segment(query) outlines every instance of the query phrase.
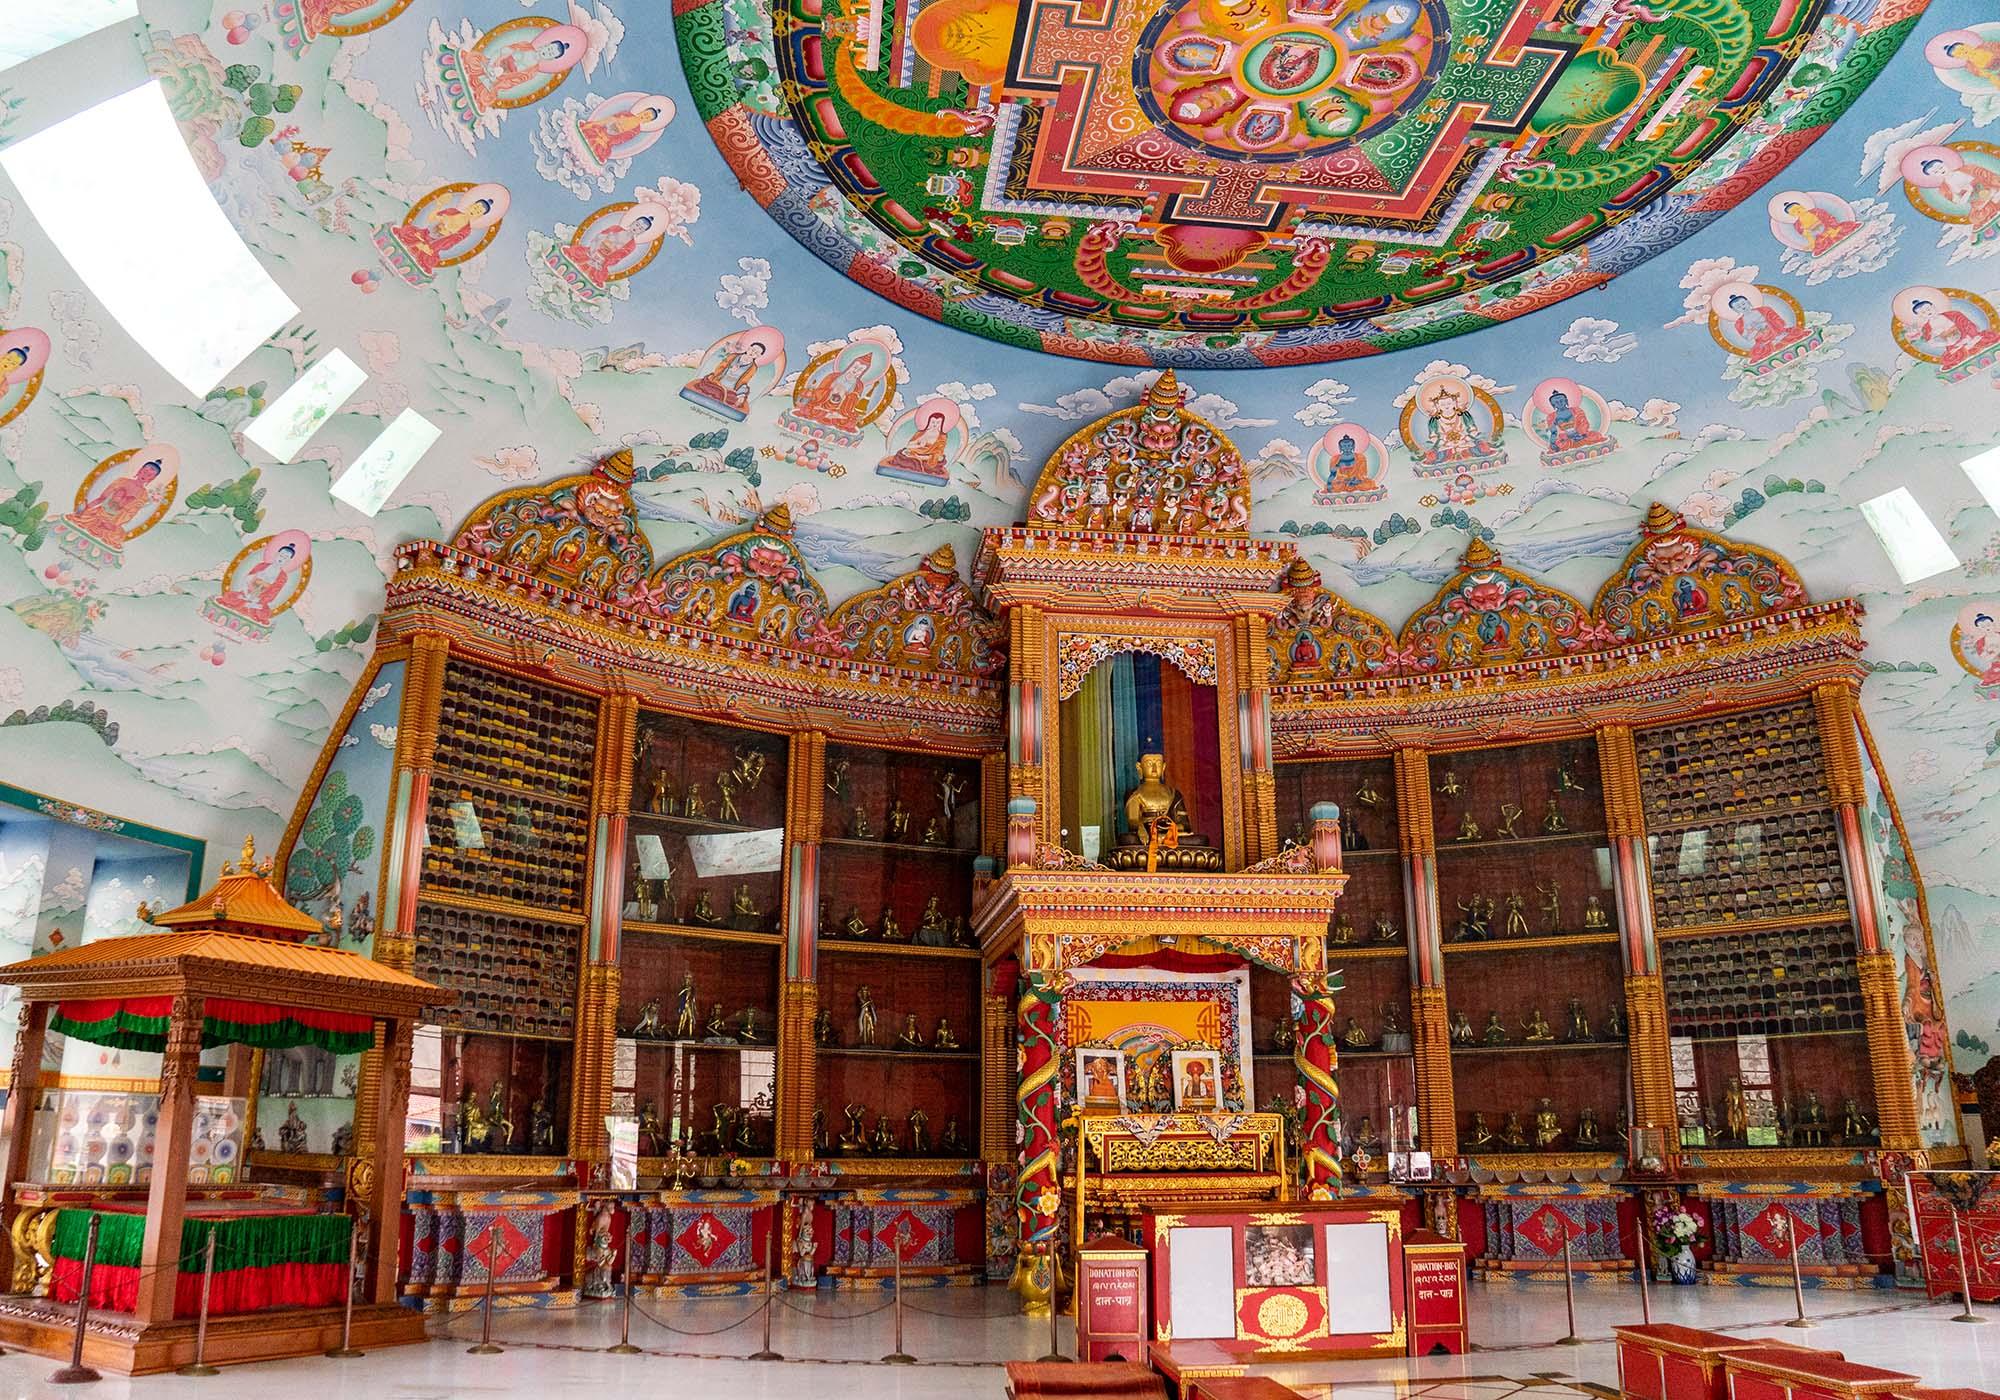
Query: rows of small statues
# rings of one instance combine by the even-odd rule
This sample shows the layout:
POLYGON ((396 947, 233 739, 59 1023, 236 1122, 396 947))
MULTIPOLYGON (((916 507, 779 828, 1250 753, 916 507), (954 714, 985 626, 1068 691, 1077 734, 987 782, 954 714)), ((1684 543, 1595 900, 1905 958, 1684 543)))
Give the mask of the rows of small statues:
MULTIPOLYGON (((919 1025, 918 1012, 904 1013, 902 1025, 892 1044, 893 1048, 907 1050, 960 1051, 962 1047, 946 1016, 939 1016, 935 1030, 927 1034, 919 1025)), ((880 1048, 883 1027, 870 984, 863 984, 856 989, 855 1038, 852 1048, 880 1048)), ((831 1009, 822 1005, 815 1013, 813 1032, 815 1045, 824 1048, 839 1048, 831 1009)))
MULTIPOLYGON (((1411 1035, 1403 1024, 1400 1005, 1393 1000, 1381 1006, 1381 1026, 1379 1035, 1371 1034, 1354 1015, 1349 1015, 1339 1039, 1339 1044, 1352 1052, 1379 1049, 1394 1053, 1408 1053, 1412 1047, 1411 1035)), ((1296 1047, 1296 1031, 1288 1021, 1281 1021, 1274 1034, 1274 1049, 1288 1052, 1296 1047)))
POLYGON ((672 1022, 665 1020, 659 998, 646 999, 632 1025, 621 1033, 629 1038, 647 1040, 699 1041, 709 1043, 769 1044, 775 1039, 775 1027, 756 1006, 747 1006, 732 1017, 725 1015, 723 1003, 714 1002, 705 1018, 700 1015, 698 997, 692 970, 684 970, 681 983, 675 992, 672 1022))
POLYGON ((762 752, 739 745, 734 748, 732 763, 711 779, 716 793, 712 807, 699 779, 690 780, 678 794, 664 769, 656 769, 650 778, 647 810, 653 814, 729 824, 741 823, 743 819, 737 803, 738 796, 756 791, 765 775, 769 758, 762 752))
POLYGON ((1600 1150, 1625 1143, 1626 1130, 1622 1122, 1608 1135, 1594 1107, 1580 1107, 1573 1128, 1565 1129, 1549 1097, 1541 1097, 1530 1117, 1532 1123, 1524 1123, 1521 1111, 1508 1110, 1497 1133, 1488 1124, 1485 1112, 1474 1112, 1460 1145, 1467 1152, 1553 1151, 1568 1147, 1581 1150, 1600 1150))
POLYGON ((846 838, 943 847, 952 845, 956 816, 961 800, 971 786, 965 778, 948 770, 937 775, 935 787, 939 810, 925 817, 921 826, 916 826, 916 815, 899 794, 892 797, 879 831, 865 805, 853 800, 849 759, 841 758, 828 761, 826 784, 830 804, 849 809, 846 838))
MULTIPOLYGON (((1601 1033, 1595 1033, 1582 999, 1572 996, 1567 1002, 1564 1028, 1559 1034, 1538 1006, 1530 1007, 1520 1030, 1519 1044, 1576 1043, 1606 1043, 1626 1040, 1628 1031, 1624 1007, 1614 1000, 1604 1020, 1601 1033)), ((1449 1040, 1455 1046, 1499 1046, 1517 1043, 1513 1031, 1502 1019, 1498 1009, 1489 1011, 1484 1027, 1476 1030, 1468 1012, 1461 1009, 1453 1012, 1449 1030, 1449 1040)))
MULTIPOLYGON (((662 1121, 653 1100, 646 1100, 638 1110, 637 1149, 641 1157, 662 1156, 692 1157, 697 1155, 720 1156, 735 1153, 751 1154, 770 1153, 774 1144, 774 1129, 767 1099, 760 1096, 749 1109, 718 1103, 711 1108, 712 1128, 698 1133, 691 1124, 683 1128, 679 1142, 662 1121)), ((681 1187, 686 1162, 677 1165, 674 1189, 681 1187)))
POLYGON ((867 1125, 868 1108, 851 1102, 842 1110, 847 1126, 831 1141, 825 1108, 815 1107, 812 1119, 812 1139, 815 1156, 828 1156, 836 1147, 840 1156, 893 1157, 968 1157, 971 1151, 956 1117, 948 1117, 934 1141, 930 1128, 930 1116, 921 1106, 910 1109, 902 1121, 908 1132, 901 1131, 888 1113, 877 1113, 871 1130, 867 1125))
MULTIPOLYGON (((1474 893, 1469 900, 1455 900, 1460 916, 1451 942, 1479 942, 1494 938, 1505 939, 1528 938, 1539 934, 1558 935, 1572 930, 1565 920, 1560 882, 1553 877, 1545 884, 1538 881, 1535 886, 1542 927, 1537 929, 1529 916, 1527 900, 1517 891, 1509 891, 1500 902, 1490 896, 1474 893)), ((1610 919, 1597 894, 1587 894, 1581 914, 1581 928, 1597 933, 1610 928, 1610 919)))
POLYGON ((1753 1123, 1751 1100, 1737 1077, 1731 1077, 1723 1094, 1720 1128, 1710 1105, 1701 1106, 1698 1123, 1682 1123, 1681 1136, 1684 1146, 1774 1146, 1812 1148, 1873 1145, 1880 1140, 1877 1126, 1851 1095, 1842 1097, 1837 1122, 1831 1119, 1816 1090, 1810 1088, 1796 1105, 1789 1098, 1779 1101, 1772 1133, 1766 1141, 1753 1141, 1759 1136, 1753 1123))
MULTIPOLYGON (((510 1114, 504 1084, 495 1080, 483 1104, 471 1084, 466 1085, 456 1111, 452 1150, 459 1153, 508 1153, 517 1150, 517 1126, 510 1114)), ((539 1098, 531 1102, 524 1146, 533 1155, 554 1155, 556 1148, 556 1127, 553 1109, 546 1099, 539 1098)))
POLYGON ((819 927, 823 936, 840 941, 902 943, 930 947, 968 948, 972 946, 971 934, 964 914, 948 917, 942 911, 939 895, 931 894, 914 929, 905 931, 893 908, 885 903, 874 925, 863 917, 858 905, 851 905, 838 925, 832 922, 827 901, 820 902, 819 927))
MULTIPOLYGON (((1453 840, 1461 843, 1566 834, 1571 830, 1563 809, 1564 799, 1586 794, 1587 790, 1566 760, 1558 760, 1553 786, 1533 829, 1523 825, 1529 818, 1525 808, 1513 801, 1503 801, 1490 828, 1483 827, 1472 811, 1467 787, 1448 765, 1434 788, 1438 795, 1453 799, 1465 798, 1453 840)), ((1367 803, 1364 794, 1357 792, 1357 801, 1367 803)), ((1364 790, 1372 792, 1372 787, 1364 783, 1364 790)))
POLYGON ((731 894, 727 913, 716 910, 712 892, 704 887, 695 890, 693 899, 675 920, 669 879, 653 880, 636 878, 632 898, 625 903, 624 917, 639 922, 678 922, 685 926, 704 928, 726 928, 749 932, 767 932, 775 929, 776 913, 762 908, 747 882, 739 882, 731 894))

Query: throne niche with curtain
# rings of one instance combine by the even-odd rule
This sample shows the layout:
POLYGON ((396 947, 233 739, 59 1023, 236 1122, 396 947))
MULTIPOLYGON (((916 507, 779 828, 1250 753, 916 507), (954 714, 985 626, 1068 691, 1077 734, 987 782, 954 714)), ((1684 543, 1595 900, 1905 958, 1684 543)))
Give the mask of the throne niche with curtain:
MULTIPOLYGON (((1343 882, 1337 808, 1314 806, 1310 828, 1279 842, 1269 729, 1266 625, 1285 600, 1278 586, 1294 556, 1290 545, 1250 537, 1248 469, 1226 435, 1186 408, 1171 370, 1137 404, 1083 428, 1057 448, 1032 491, 1025 525, 987 530, 975 574, 1011 633, 1007 867, 986 891, 977 920, 991 997, 1014 999, 1018 1050, 1017 1287, 1035 1305, 1046 1299, 1068 1248, 1101 1228, 1130 1229, 1145 1209, 1173 1203, 1332 1193, 1340 1172, 1333 1010, 1339 979, 1326 968, 1326 931, 1343 882), (1290 998, 1297 1108, 1263 1113, 1251 1043, 1251 968, 1279 972, 1290 998)), ((1015 1067, 989 1065, 989 1082, 1015 1067)))

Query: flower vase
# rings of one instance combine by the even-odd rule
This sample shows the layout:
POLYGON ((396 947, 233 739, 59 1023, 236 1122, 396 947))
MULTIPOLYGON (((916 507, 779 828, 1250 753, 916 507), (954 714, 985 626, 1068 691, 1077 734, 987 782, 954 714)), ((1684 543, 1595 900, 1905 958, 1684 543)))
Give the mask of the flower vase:
POLYGON ((1696 1283, 1698 1278, 1696 1259, 1693 1251, 1690 1247, 1682 1246, 1671 1252, 1667 1258, 1670 1276, 1673 1282, 1678 1285, 1691 1285, 1696 1283))

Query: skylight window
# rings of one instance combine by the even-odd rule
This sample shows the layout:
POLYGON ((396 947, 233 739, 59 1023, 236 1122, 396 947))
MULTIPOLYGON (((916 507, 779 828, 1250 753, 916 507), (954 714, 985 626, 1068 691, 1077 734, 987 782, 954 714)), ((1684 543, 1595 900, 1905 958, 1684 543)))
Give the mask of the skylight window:
POLYGON ((297 309, 264 270, 215 202, 192 160, 157 81, 101 103, 0 151, 0 162, 39 223, 88 287, 139 345, 194 394, 204 395, 253 350, 297 314, 297 309))
POLYGON ((374 516, 441 434, 441 430, 413 410, 406 409, 364 449, 362 455, 334 482, 330 494, 367 515, 374 516))
POLYGON ((334 414, 366 379, 367 375, 337 348, 313 365, 246 427, 245 436, 281 463, 289 463, 326 421, 334 414))
POLYGON ((49 5, 23 4, 9 7, 5 23, 0 25, 0 72, 106 27, 137 16, 137 0, 60 0, 49 5))
POLYGON ((1960 563, 1949 545, 1907 488, 1899 488, 1861 504, 1861 510, 1902 582, 1908 585, 1956 568, 1960 563))
POLYGON ((1962 463, 1962 468, 1986 502, 1996 513, 2000 513, 2000 447, 1995 447, 1962 463))

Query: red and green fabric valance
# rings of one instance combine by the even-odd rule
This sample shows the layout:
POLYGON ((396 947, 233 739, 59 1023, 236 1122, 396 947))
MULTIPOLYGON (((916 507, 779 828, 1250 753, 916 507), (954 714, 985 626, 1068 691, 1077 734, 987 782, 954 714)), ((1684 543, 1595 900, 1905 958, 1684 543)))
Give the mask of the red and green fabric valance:
MULTIPOLYGON (((266 1004, 211 996, 205 1003, 202 1041, 204 1048, 237 1043, 268 1049, 314 1045, 338 1054, 363 1052, 374 1045, 374 1021, 365 1014, 266 1004)), ((49 1030, 113 1048, 159 1052, 164 1049, 173 1002, 170 996, 95 999, 73 999, 60 1002, 50 1020, 49 1030)))
MULTIPOLYGON (((331 1306, 343 1298, 352 1221, 345 1215, 279 1214, 184 1220, 176 1285, 176 1316, 193 1316, 198 1311, 203 1263, 209 1235, 216 1240, 211 1312, 218 1314, 249 1312, 272 1306, 301 1307, 331 1306)), ((130 1312, 136 1302, 146 1217, 140 1213, 103 1213, 91 1286, 93 1307, 130 1312)), ((51 1237, 51 1297, 71 1303, 77 1296, 91 1210, 59 1210, 51 1237)))

